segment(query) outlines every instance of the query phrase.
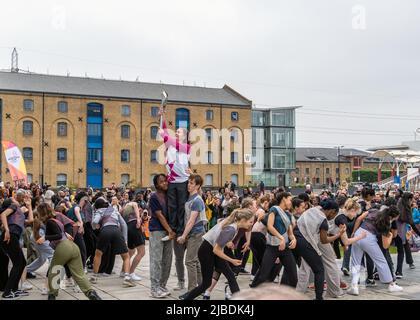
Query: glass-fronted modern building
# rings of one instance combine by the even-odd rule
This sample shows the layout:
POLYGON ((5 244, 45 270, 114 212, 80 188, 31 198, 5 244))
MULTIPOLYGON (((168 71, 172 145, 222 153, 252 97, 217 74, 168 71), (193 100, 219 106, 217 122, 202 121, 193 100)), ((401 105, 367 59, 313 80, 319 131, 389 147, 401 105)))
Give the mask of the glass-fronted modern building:
POLYGON ((258 183, 262 180, 266 187, 291 186, 291 180, 290 173, 296 168, 296 142, 295 119, 295 110, 300 107, 288 107, 284 108, 268 108, 270 109, 254 108, 252 111, 252 174, 253 182, 258 183))

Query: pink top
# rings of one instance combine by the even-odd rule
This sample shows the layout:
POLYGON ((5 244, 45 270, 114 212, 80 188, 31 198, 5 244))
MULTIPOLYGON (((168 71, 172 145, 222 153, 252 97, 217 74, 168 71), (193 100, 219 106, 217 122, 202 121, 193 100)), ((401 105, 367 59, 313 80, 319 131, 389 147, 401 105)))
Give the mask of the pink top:
POLYGON ((189 180, 188 179, 190 175, 188 171, 191 145, 187 143, 182 143, 175 138, 169 135, 165 119, 163 119, 162 125, 163 133, 161 133, 161 137, 162 137, 166 147, 166 159, 167 177, 169 183, 182 183, 189 180))

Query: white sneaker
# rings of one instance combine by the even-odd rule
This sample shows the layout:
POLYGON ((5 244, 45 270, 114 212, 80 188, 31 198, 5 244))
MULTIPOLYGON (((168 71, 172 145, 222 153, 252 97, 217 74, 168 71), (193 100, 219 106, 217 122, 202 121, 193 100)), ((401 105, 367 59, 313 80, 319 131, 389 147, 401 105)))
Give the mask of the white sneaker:
POLYGON ((39 290, 41 291, 41 295, 48 295, 48 288, 44 287, 43 287, 39 290))
POLYGON ((120 273, 119 277, 122 278, 126 277, 128 274, 124 272, 120 272, 120 273))
POLYGON ((403 288, 394 283, 390 283, 388 287, 388 291, 392 293, 396 292, 400 292, 403 291, 403 288))
POLYGON ((162 238, 161 241, 165 242, 170 240, 169 236, 166 236, 162 238))
POLYGON ((167 296, 170 296, 171 294, 168 289, 163 287, 159 287, 158 291, 159 290, 164 294, 167 296))
POLYGON ((136 281, 141 281, 142 279, 142 278, 134 273, 132 273, 131 275, 130 273, 131 280, 136 281))
POLYGON ((28 281, 24 281, 21 285, 20 290, 25 291, 32 290, 33 288, 33 287, 28 281))
POLYGON ((159 299, 164 298, 168 297, 167 296, 166 294, 159 289, 156 291, 152 291, 151 293, 151 297, 159 299))
POLYGON ((225 289, 225 300, 230 300, 232 297, 232 295, 230 291, 229 286, 226 286, 225 289))
POLYGON ((353 286, 349 287, 351 288, 347 290, 347 294, 358 296, 359 294, 359 288, 356 286, 351 285, 353 286))
POLYGON ((98 278, 97 274, 93 274, 89 279, 89 281, 93 284, 97 284, 98 282, 98 278))
POLYGON ((98 277, 105 278, 110 277, 110 275, 106 273, 100 273, 99 272, 98 277))
POLYGON ((339 299, 343 298, 346 294, 345 292, 342 292, 337 295, 330 297, 334 299, 339 299))
POLYGON ((69 278, 71 279, 66 279, 62 282, 64 282, 64 287, 66 288, 70 288, 75 286, 75 284, 73 278, 69 278))
POLYGON ((124 280, 123 281, 123 287, 127 288, 130 287, 135 287, 136 285, 134 281, 132 280, 130 276, 125 276, 124 280))
POLYGON ((180 291, 185 289, 185 283, 183 282, 178 282, 177 286, 173 289, 176 291, 180 291))
POLYGON ((73 289, 74 293, 82 293, 82 292, 79 286, 77 285, 75 285, 73 289))

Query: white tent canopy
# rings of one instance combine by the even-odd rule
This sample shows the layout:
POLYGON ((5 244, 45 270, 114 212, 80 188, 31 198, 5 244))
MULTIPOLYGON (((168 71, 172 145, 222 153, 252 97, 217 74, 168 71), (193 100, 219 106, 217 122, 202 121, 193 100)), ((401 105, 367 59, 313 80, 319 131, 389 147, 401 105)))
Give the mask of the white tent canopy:
POLYGON ((413 164, 416 163, 420 163, 420 153, 419 151, 409 150, 388 150, 384 149, 386 150, 379 150, 373 153, 372 157, 382 158, 391 157, 395 159, 396 161, 401 162, 413 164))

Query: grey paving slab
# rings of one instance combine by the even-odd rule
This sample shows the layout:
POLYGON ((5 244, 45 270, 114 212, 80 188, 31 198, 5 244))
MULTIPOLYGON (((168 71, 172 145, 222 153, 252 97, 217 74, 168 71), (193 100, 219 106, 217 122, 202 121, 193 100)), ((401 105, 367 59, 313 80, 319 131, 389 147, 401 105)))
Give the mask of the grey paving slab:
MULTIPOLYGON (((122 283, 122 278, 119 277, 122 263, 121 259, 117 256, 114 269, 115 274, 105 278, 99 278, 98 283, 93 286, 104 300, 155 300, 150 295, 149 253, 146 250, 146 254, 136 272, 136 273, 142 277, 141 281, 137 282, 137 286, 133 288, 123 288, 122 283)), ((404 278, 397 281, 405 290, 400 293, 388 293, 386 285, 380 284, 374 288, 365 288, 362 284, 360 287, 360 295, 357 297, 349 295, 344 296, 339 300, 416 300, 420 299, 420 253, 413 253, 413 257, 418 269, 410 270, 406 264, 403 269, 404 278)), ((47 270, 47 265, 44 265, 41 269, 37 271, 37 278, 28 280, 33 286, 29 296, 21 298, 23 300, 44 300, 48 297, 41 294, 40 290, 45 284, 45 277, 47 270)), ((164 299, 176 301, 180 295, 186 291, 174 291, 178 281, 175 272, 175 265, 173 265, 167 287, 172 295, 164 299)), ((71 300, 86 299, 83 293, 75 293, 72 288, 60 290, 58 300, 71 300)), ((212 293, 211 300, 223 300, 225 295, 224 291, 226 279, 222 276, 218 284, 212 293)), ((249 287, 250 279, 250 275, 238 275, 238 281, 240 288, 244 289, 249 287)), ((313 290, 309 290, 306 294, 309 299, 313 299, 315 295, 313 290)), ((343 280, 349 282, 351 277, 343 277, 343 280)), ((396 262, 396 255, 393 255, 394 264, 396 262)), ((337 260, 337 264, 341 266, 341 261, 337 260)), ((250 263, 246 268, 250 270, 250 263)))

